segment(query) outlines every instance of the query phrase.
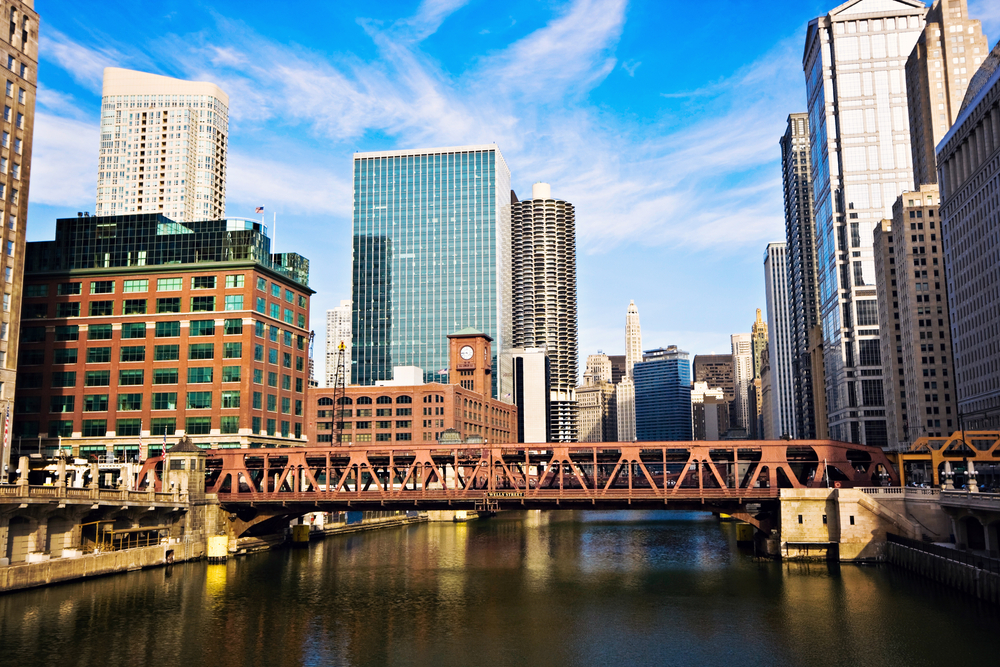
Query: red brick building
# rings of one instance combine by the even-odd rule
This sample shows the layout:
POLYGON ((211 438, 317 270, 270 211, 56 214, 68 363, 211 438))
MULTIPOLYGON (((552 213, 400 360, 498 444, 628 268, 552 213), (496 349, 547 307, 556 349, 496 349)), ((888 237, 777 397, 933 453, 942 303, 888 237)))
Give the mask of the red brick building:
POLYGON ((340 397, 333 388, 314 388, 308 392, 306 433, 310 444, 361 444, 371 442, 398 442, 435 443, 447 429, 456 429, 464 440, 480 438, 487 443, 508 443, 517 441, 517 407, 491 398, 491 337, 473 329, 466 329, 449 336, 450 352, 449 382, 401 386, 348 386, 340 397))
POLYGON ((201 446, 285 446, 305 443, 305 401, 309 367, 309 312, 308 261, 296 255, 270 255, 266 229, 258 222, 231 219, 179 224, 157 214, 108 217, 85 217, 57 221, 57 241, 28 244, 14 426, 15 441, 23 447, 72 448, 75 455, 115 450, 122 454, 138 451, 140 441, 157 454, 165 437, 170 445, 185 433, 201 446))

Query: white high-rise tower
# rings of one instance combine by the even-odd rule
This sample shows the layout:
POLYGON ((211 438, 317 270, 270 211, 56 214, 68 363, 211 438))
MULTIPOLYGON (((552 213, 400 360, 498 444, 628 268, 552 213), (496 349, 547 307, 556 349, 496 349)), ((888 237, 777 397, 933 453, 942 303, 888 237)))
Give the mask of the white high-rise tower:
POLYGON ((794 349, 792 343, 792 321, 789 306, 790 301, 788 272, 787 247, 785 243, 769 243, 764 256, 765 284, 769 356, 772 391, 772 397, 769 407, 772 413, 766 417, 766 423, 771 424, 774 432, 762 434, 765 439, 776 439, 786 435, 797 438, 795 419, 795 388, 793 370, 794 349))
POLYGON ((630 442, 636 439, 635 409, 635 392, 633 380, 633 365, 642 361, 642 354, 641 331, 637 306, 631 301, 627 312, 625 332, 626 342, 626 374, 617 387, 617 404, 618 438, 620 442, 630 442))
POLYGON ((340 306, 327 310, 326 355, 325 379, 327 388, 336 386, 337 374, 337 367, 339 356, 339 347, 342 342, 346 346, 344 364, 345 371, 344 386, 350 384, 351 372, 352 314, 352 302, 348 300, 341 300, 340 306))
POLYGON ((753 359, 753 343, 751 334, 747 333, 732 334, 731 341, 736 394, 734 402, 735 414, 730 418, 737 426, 750 432, 750 406, 748 400, 748 391, 754 378, 753 359))
POLYGON ((105 68, 104 73, 96 213, 101 216, 140 213, 160 213, 178 222, 225 218, 226 161, 228 142, 228 96, 215 84, 180 80, 158 75, 116 68, 105 68))

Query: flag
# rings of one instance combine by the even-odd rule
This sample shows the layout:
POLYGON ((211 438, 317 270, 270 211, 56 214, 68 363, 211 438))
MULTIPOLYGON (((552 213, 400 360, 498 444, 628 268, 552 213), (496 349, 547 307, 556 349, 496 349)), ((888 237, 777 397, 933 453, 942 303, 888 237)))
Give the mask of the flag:
POLYGON ((0 448, 0 465, 2 465, 4 453, 9 446, 10 434, 10 406, 8 402, 4 424, 4 429, 2 441, 0 441, 2 448, 0 448))
POLYGON ((258 206, 257 208, 256 206, 255 212, 256 214, 260 214, 264 213, 264 206, 258 206))
POLYGON ((141 434, 139 437, 139 450, 137 460, 140 464, 143 461, 144 457, 143 453, 144 445, 141 434))
POLYGON ((442 369, 438 371, 438 375, 446 375, 449 373, 448 369, 442 369))
POLYGON ((166 440, 166 427, 164 430, 163 436, 162 449, 162 453, 161 455, 165 462, 166 448, 167 443, 166 440))

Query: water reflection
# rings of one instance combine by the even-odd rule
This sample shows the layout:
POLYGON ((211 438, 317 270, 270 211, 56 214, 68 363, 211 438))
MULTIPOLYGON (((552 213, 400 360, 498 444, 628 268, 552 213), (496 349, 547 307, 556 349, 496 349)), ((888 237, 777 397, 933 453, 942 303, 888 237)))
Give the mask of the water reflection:
POLYGON ((334 538, 300 549, 253 556, 218 565, 188 564, 0 596, 0 634, 4 664, 33 665, 421 665, 594 664, 885 665, 936 664, 958 658, 995 665, 997 611, 949 590, 886 568, 766 562, 736 550, 733 527, 703 514, 619 512, 523 512, 467 524, 430 524, 334 538))

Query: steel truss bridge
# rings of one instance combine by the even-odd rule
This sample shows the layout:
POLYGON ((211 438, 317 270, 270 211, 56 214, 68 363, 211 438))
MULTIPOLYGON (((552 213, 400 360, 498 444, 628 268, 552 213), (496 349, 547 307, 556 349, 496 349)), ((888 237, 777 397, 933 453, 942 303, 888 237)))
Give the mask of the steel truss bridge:
MULTIPOLYGON (((745 507, 777 500, 781 488, 899 485, 898 473, 879 448, 826 440, 822 441, 767 441, 456 445, 363 446, 257 449, 222 449, 206 451, 206 492, 217 496, 221 505, 248 525, 266 517, 289 516, 314 511, 475 509, 483 512, 504 509, 652 509, 705 509, 729 513, 759 525, 745 507)), ((147 469, 155 472, 159 458, 147 460, 147 469)))

